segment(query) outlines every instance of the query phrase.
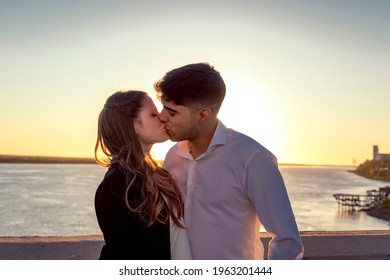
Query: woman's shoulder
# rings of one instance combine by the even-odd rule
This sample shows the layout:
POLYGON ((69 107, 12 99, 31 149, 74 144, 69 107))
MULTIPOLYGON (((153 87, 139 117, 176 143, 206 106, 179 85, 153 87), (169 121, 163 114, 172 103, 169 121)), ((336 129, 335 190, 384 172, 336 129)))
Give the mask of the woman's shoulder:
POLYGON ((97 191, 97 195, 105 193, 115 193, 122 192, 125 187, 126 187, 126 176, 123 170, 120 166, 119 164, 114 164, 109 167, 102 181, 98 187, 97 191))
POLYGON ((105 175, 104 179, 112 179, 116 177, 125 177, 125 173, 123 169, 120 165, 119 163, 114 163, 112 164, 111 164, 105 175))
POLYGON ((128 192, 128 196, 131 197, 135 196, 137 197, 143 184, 140 176, 136 176, 136 178, 134 178, 135 175, 125 171, 125 169, 118 164, 114 162, 109 168, 104 177, 104 178, 98 188, 97 193, 102 193, 114 195, 119 197, 124 198, 127 189, 131 181, 131 187, 128 192), (135 179, 133 182, 133 178, 135 179))

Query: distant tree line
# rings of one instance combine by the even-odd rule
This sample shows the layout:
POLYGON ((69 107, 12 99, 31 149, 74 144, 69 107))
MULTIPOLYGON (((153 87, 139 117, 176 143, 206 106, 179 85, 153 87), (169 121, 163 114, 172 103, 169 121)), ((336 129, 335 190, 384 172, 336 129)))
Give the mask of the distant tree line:
POLYGON ((388 158, 384 158, 378 161, 374 160, 367 160, 356 168, 355 173, 359 175, 367 178, 386 181, 390 181, 390 159, 388 158))
POLYGON ((0 155, 0 163, 49 163, 70 164, 96 164, 96 161, 92 158, 75 158, 59 157, 55 157, 33 156, 26 156, 6 155, 0 155))

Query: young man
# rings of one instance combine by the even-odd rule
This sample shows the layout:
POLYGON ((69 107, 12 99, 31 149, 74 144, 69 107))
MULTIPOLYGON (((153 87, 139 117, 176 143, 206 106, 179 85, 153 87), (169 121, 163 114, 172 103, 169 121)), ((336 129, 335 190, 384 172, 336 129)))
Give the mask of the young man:
POLYGON ((249 137, 224 126, 217 116, 225 95, 225 84, 218 71, 206 63, 197 63, 184 66, 170 71, 154 85, 164 107, 160 117, 171 140, 179 142, 172 147, 165 158, 164 166, 176 179, 184 197, 185 212, 185 222, 188 232, 193 259, 263 259, 264 250, 258 234, 261 224, 273 237, 269 245, 268 259, 302 259, 303 249, 300 237, 284 183, 273 154, 254 140, 249 137))

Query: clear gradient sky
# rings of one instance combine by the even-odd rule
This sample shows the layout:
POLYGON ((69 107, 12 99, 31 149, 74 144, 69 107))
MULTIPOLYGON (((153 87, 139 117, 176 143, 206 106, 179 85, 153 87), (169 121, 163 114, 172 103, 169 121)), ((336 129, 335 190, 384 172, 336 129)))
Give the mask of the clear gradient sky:
MULTIPOLYGON (((372 145, 379 145, 380 152, 390 154, 390 1, 345 1, 341 0, 325 1, 202 1, 14 1, 1 1, 0 16, 0 154, 82 157, 92 157, 95 143, 97 116, 108 96, 118 90, 139 89, 147 91, 154 97, 153 83, 169 70, 190 63, 208 61, 220 71, 227 85, 227 95, 219 116, 226 125, 249 135, 273 152, 281 163, 328 164, 351 165, 354 158, 357 164, 372 158, 372 145)), ((170 142, 156 146, 155 154, 162 158, 170 142)))

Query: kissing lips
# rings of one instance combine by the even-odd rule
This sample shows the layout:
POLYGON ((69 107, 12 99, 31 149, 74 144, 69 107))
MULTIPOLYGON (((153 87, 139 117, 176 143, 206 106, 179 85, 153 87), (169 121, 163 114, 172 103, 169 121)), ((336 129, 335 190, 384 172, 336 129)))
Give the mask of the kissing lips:
POLYGON ((165 126, 166 133, 169 135, 170 135, 170 129, 169 128, 165 126))

